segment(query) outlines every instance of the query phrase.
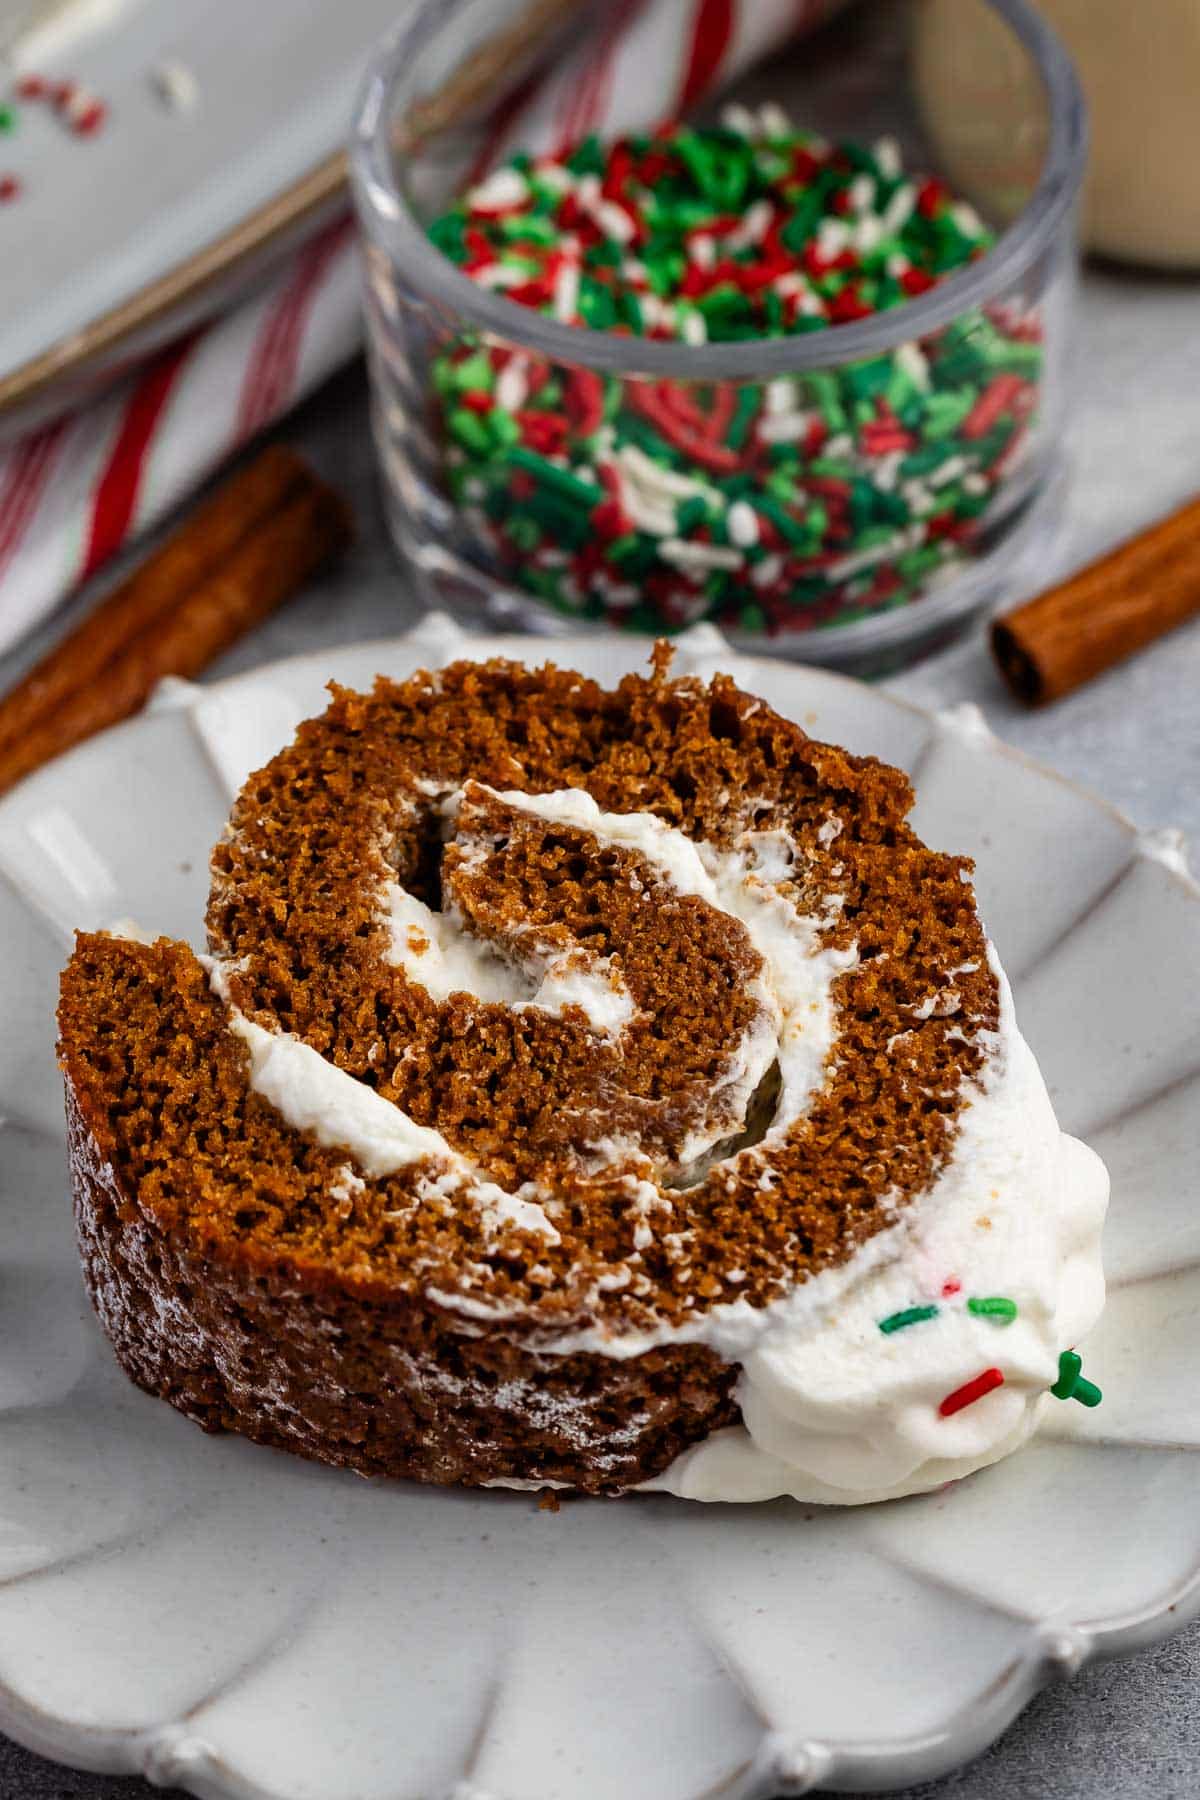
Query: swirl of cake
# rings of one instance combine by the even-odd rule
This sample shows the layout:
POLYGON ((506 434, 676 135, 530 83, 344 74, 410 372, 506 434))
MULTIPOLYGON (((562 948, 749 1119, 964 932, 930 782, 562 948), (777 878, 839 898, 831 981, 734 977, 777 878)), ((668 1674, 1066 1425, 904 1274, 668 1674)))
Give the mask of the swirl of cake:
POLYGON ((906 823, 912 789, 899 771, 817 741, 727 680, 670 679, 666 651, 612 691, 567 670, 463 662, 361 695, 346 691, 243 789, 212 862, 207 958, 179 944, 82 935, 64 977, 60 1025, 78 1226, 89 1292, 124 1369, 197 1422, 362 1471, 441 1482, 567 1486, 601 1494, 647 1485, 696 1498, 861 1501, 928 1488, 1002 1456, 1027 1438, 1067 1353, 1103 1305, 1098 1243, 1108 1184, 1095 1155, 1061 1133, 976 911, 965 860, 926 849, 906 823))

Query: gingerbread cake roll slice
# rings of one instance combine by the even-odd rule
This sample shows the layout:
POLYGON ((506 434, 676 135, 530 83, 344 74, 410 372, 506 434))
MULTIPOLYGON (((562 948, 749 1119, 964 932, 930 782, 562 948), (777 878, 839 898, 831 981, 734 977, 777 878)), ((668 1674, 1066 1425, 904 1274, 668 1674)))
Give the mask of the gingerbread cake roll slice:
POLYGON ((974 905, 968 863, 924 847, 905 821, 912 791, 900 772, 818 742, 724 678, 672 680, 661 659, 609 691, 566 670, 465 662, 361 695, 344 692, 244 789, 214 853, 207 960, 176 946, 83 939, 64 981, 62 1036, 84 1257, 104 1323, 133 1377, 198 1418, 365 1470, 461 1482, 551 1482, 611 1493, 646 1482, 701 1498, 797 1497, 850 1502, 927 1487, 1001 1456, 1028 1437, 1067 1352, 1099 1311, 1104 1172, 1090 1152, 1061 1134, 974 905))
MULTIPOLYGON (((335 1143, 336 1089, 324 1127, 311 1116, 301 1131, 251 1083, 264 1052, 213 991, 211 974, 186 946, 82 935, 63 980, 60 1025, 77 1230, 88 1292, 122 1367, 135 1382, 212 1431, 238 1431, 257 1441, 368 1473, 478 1485, 498 1478, 558 1483, 590 1491, 624 1488, 667 1466, 686 1445, 734 1419, 733 1371, 700 1345, 665 1345, 627 1362, 591 1354, 539 1355, 520 1344, 520 1320, 558 1248, 557 1235, 536 1204, 513 1204, 436 1143, 404 1146, 387 1129, 358 1118, 359 1157, 335 1143), (510 1333, 469 1327, 435 1295, 487 1260, 494 1294, 511 1297, 510 1333)), ((566 1276, 558 1293, 565 1316, 583 1317, 586 1297, 566 1276)), ((280 1077, 303 1089, 304 1068, 280 1077)))

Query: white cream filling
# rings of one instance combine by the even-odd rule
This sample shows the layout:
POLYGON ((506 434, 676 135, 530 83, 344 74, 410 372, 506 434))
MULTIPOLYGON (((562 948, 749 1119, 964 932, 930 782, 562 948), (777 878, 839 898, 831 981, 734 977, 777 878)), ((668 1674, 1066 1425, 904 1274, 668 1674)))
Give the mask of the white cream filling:
MULTIPOLYGON (((773 1063, 778 1060, 782 1087, 768 1141, 781 1135, 802 1112, 821 1081, 834 1038, 835 1014, 832 991, 836 978, 856 965, 857 952, 823 947, 820 940, 825 921, 801 913, 776 885, 792 867, 781 853, 778 833, 746 834, 740 850, 723 850, 695 841, 649 812, 617 813, 603 811, 591 795, 579 788, 544 794, 503 791, 498 799, 552 823, 573 825, 599 841, 636 852, 681 895, 694 896, 740 921, 763 961, 763 974, 747 989, 763 1008, 760 1023, 749 1030, 728 1081, 737 1090, 733 1110, 743 1108, 773 1063)), ((712 1141, 696 1139, 680 1157, 686 1163, 701 1157, 712 1141)))
POLYGON ((540 1203, 521 1194, 511 1194, 489 1180, 439 1132, 419 1124, 395 1104, 326 1059, 291 1033, 272 1033, 244 1016, 231 1002, 227 968, 215 959, 203 958, 214 993, 229 1007, 229 1028, 248 1049, 250 1087, 277 1110, 291 1129, 312 1135, 323 1147, 346 1149, 364 1175, 380 1179, 418 1162, 454 1177, 480 1209, 486 1223, 494 1229, 508 1223, 557 1241, 559 1235, 540 1203))
POLYGON ((576 950, 550 950, 532 938, 522 938, 503 954, 489 941, 471 934, 467 923, 453 907, 435 912, 393 880, 384 884, 383 907, 390 933, 390 960, 437 1002, 457 993, 520 1010, 527 1006, 558 1013, 571 1006, 582 1009, 594 1030, 606 1036, 618 1033, 634 1015, 633 999, 606 957, 584 960, 576 950))

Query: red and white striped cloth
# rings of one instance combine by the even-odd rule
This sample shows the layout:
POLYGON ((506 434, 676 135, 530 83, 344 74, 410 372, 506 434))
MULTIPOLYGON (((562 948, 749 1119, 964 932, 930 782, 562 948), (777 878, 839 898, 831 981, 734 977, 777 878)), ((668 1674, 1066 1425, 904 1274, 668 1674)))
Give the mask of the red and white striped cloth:
MULTIPOLYGON (((354 354, 361 341, 357 259, 351 220, 343 219, 317 233, 259 296, 160 352, 128 380, 82 411, 62 417, 0 450, 0 653, 10 647, 137 534, 153 526, 240 447, 279 418, 354 354)), ((817 25, 841 0, 613 0, 599 44, 593 36, 537 84, 511 96, 497 112, 481 169, 516 145, 554 151, 591 130, 611 135, 678 116, 784 39, 817 25)))

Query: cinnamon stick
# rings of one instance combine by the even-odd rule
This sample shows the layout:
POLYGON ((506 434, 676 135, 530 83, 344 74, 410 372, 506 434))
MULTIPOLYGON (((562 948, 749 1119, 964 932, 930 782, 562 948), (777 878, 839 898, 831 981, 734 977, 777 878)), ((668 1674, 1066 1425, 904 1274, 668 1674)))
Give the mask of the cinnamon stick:
POLYGON ((0 703, 0 747, 25 732, 37 717, 60 704, 71 690, 92 681, 122 648, 216 570, 235 546, 284 502, 287 495, 312 478, 302 460, 282 446, 272 446, 226 483, 95 609, 63 642, 53 648, 0 703))
POLYGON ((1166 518, 1041 595, 994 621, 991 632, 992 649, 1002 674, 1017 697, 1030 706, 1046 704, 1070 692, 1200 612, 1200 499, 1199 495, 1166 518))
POLYGON ((272 449, 230 480, 181 530, 50 654, 0 706, 0 793, 54 756, 135 712, 164 675, 194 676, 248 630, 260 622, 350 537, 349 517, 343 501, 290 452, 272 449))

